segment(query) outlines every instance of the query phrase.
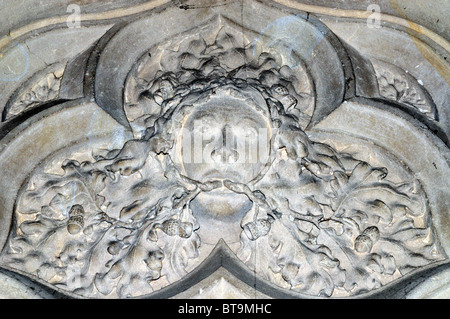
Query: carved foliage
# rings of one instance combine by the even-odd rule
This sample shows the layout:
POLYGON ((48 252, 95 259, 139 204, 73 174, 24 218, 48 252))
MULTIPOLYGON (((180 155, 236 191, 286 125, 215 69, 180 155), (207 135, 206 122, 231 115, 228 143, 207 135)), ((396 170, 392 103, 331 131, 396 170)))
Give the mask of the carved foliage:
MULTIPOLYGON (((38 170, 33 173, 18 197, 15 214, 16 224, 2 262, 70 292, 89 297, 133 297, 147 294, 158 288, 182 279, 200 260, 199 250, 202 242, 197 230, 210 225, 199 224, 191 203, 201 193, 246 195, 252 207, 241 219, 241 246, 237 253, 238 257, 259 275, 281 287, 316 296, 351 296, 376 289, 413 270, 444 258, 432 230, 425 194, 416 180, 396 184, 386 179, 388 172, 385 167, 374 167, 347 154, 338 152, 326 144, 311 141, 304 131, 312 115, 314 101, 312 85, 305 70, 301 68, 295 70, 265 52, 255 57, 253 44, 228 23, 218 25, 177 41, 173 39, 152 49, 136 63, 125 84, 125 110, 136 138, 125 143, 123 148, 81 163, 68 159, 63 165, 64 175, 52 175, 38 170), (197 180, 175 164, 174 154, 178 141, 176 129, 182 126, 195 107, 201 107, 213 97, 224 104, 236 99, 240 101, 233 117, 239 118, 249 108, 259 108, 265 123, 270 123, 269 158, 255 179, 247 183, 233 176, 227 165, 226 177, 197 180), (246 99, 246 91, 251 91, 255 99, 246 99)), ((418 106, 420 99, 406 89, 396 99, 418 106)), ((386 82, 383 92, 387 97, 389 85, 399 92, 398 81, 380 75, 380 84, 386 82)), ((218 171, 228 164, 221 162, 214 169, 218 171)), ((220 120, 232 122, 229 115, 220 120)))
MULTIPOLYGON (((267 182, 261 181, 264 200, 270 208, 270 214, 273 218, 270 230, 265 232, 265 236, 255 237, 243 232, 241 238, 241 248, 237 255, 259 274, 282 287, 317 296, 345 296, 357 294, 375 289, 419 267, 444 258, 437 245, 429 223, 425 197, 417 182, 398 184, 394 184, 385 179, 388 171, 384 168, 374 168, 364 162, 358 161, 344 154, 339 154, 318 143, 310 145, 310 157, 316 157, 314 168, 310 165, 305 165, 301 173, 302 179, 311 181, 308 192, 304 193, 303 187, 291 188, 287 192, 282 185, 286 183, 280 175, 274 175, 269 172, 266 176, 277 176, 269 182, 275 190, 263 185, 267 182), (317 177, 328 171, 332 173, 326 177, 317 177), (316 161, 319 156, 328 161, 316 161), (310 192, 313 187, 320 193, 310 192), (315 155, 311 154, 313 150, 318 151, 315 155), (319 152, 325 150, 326 154, 319 152)), ((290 160, 274 163, 275 171, 282 170, 285 163, 290 160)), ((314 161, 307 156, 302 162, 314 161)), ((262 211, 255 207, 253 211, 262 211)), ((259 216, 253 218, 260 220, 259 216)))
POLYGON ((428 117, 434 120, 438 120, 438 114, 434 103, 429 95, 422 86, 424 86, 411 75, 397 67, 381 61, 375 61, 374 66, 378 82, 380 95, 384 98, 405 104, 424 114, 428 117))
POLYGON ((53 71, 44 75, 39 77, 39 79, 34 80, 32 84, 24 90, 21 91, 18 96, 9 101, 3 116, 4 120, 8 120, 22 113, 43 103, 55 100, 59 97, 59 91, 64 71, 64 67, 54 68, 53 71))

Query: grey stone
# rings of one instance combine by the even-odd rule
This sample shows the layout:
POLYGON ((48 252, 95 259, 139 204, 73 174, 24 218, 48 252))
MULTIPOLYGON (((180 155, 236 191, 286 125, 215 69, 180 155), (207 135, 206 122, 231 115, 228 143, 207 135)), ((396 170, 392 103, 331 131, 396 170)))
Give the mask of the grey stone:
POLYGON ((399 7, 381 0, 376 4, 383 13, 375 16, 368 1, 337 3, 326 1, 251 1, 216 3, 201 1, 144 1, 80 4, 80 17, 68 14, 66 1, 57 1, 51 10, 38 9, 34 17, 8 1, 0 15, 11 14, 0 41, 0 104, 3 114, 0 129, 0 275, 5 278, 0 287, 0 296, 10 298, 448 298, 449 215, 449 102, 447 53, 450 47, 440 26, 430 23, 437 13, 431 7, 429 16, 417 17, 418 3, 399 7), (76 27, 70 18, 80 18, 76 27))

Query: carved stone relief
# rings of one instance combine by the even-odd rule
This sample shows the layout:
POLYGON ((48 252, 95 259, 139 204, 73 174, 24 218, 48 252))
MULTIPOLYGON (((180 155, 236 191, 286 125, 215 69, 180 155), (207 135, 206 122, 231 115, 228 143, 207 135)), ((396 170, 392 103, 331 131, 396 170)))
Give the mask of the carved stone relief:
POLYGON ((58 66, 54 66, 52 71, 45 75, 39 74, 37 82, 33 81, 31 85, 23 90, 16 93, 16 97, 11 99, 4 110, 3 117, 4 120, 9 120, 14 117, 28 111, 32 108, 57 99, 59 98, 59 91, 64 70, 64 67, 58 66))
POLYGON ((0 168, 12 182, 2 181, 2 216, 0 268, 9 273, 24 276, 64 296, 91 298, 173 297, 184 292, 176 287, 194 286, 216 271, 224 277, 204 291, 211 297, 219 285, 235 297, 246 293, 223 278, 234 277, 239 288, 252 278, 261 297, 367 297, 388 294, 420 274, 432 274, 448 266, 448 163, 449 155, 444 106, 438 105, 421 81, 393 63, 366 56, 339 37, 317 16, 272 2, 244 1, 249 18, 241 19, 236 3, 205 10, 183 10, 173 2, 116 22, 90 48, 40 71, 13 91, 3 110, 4 127, 17 122, 11 132, 5 131, 0 152, 0 168), (29 156, 28 165, 8 164, 15 155, 20 161, 29 156))

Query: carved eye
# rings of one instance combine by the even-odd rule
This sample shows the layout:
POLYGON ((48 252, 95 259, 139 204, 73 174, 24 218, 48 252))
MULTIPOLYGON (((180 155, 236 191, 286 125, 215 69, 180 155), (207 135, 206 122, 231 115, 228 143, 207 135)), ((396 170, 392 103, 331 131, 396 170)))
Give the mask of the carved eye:
POLYGON ((195 126, 193 132, 194 134, 198 134, 202 135, 202 138, 209 138, 213 131, 213 127, 205 123, 201 123, 201 124, 195 126))
POLYGON ((257 124, 253 121, 246 118, 244 119, 239 121, 237 125, 233 125, 231 128, 235 136, 240 137, 250 137, 255 136, 255 137, 259 135, 259 128, 257 124))
POLYGON ((253 137, 258 135, 258 132, 256 128, 252 127, 247 127, 243 130, 246 137, 253 137))

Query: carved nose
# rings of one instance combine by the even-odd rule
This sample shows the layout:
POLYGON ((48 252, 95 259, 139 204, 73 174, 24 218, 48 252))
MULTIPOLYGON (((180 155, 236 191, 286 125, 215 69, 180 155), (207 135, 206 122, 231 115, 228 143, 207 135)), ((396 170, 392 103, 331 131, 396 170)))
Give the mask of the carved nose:
POLYGON ((227 141, 227 133, 230 127, 226 126, 222 129, 222 142, 219 147, 214 149, 211 153, 211 157, 214 162, 219 163, 234 163, 238 160, 239 156, 238 151, 234 150, 231 144, 229 138, 227 141))

